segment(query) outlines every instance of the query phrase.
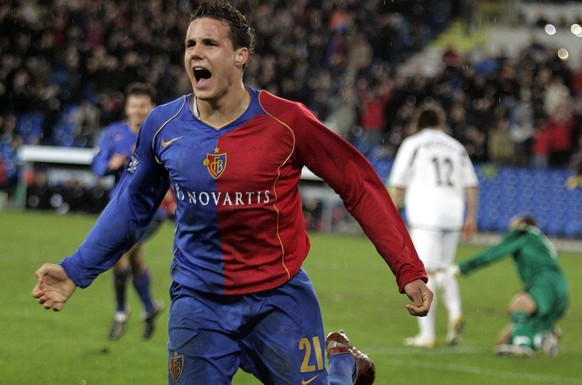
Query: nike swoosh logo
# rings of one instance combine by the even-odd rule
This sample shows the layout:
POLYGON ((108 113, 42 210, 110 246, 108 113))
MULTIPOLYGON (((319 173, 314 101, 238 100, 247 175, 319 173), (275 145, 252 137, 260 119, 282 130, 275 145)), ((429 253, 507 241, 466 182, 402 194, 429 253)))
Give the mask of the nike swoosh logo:
POLYGON ((301 385, 307 385, 309 384, 316 379, 319 375, 319 374, 315 376, 308 380, 303 380, 302 378, 301 382, 301 385))
POLYGON ((182 136, 179 137, 175 138, 174 138, 168 141, 164 141, 162 138, 161 144, 164 149, 174 142, 180 139, 182 139, 182 136))

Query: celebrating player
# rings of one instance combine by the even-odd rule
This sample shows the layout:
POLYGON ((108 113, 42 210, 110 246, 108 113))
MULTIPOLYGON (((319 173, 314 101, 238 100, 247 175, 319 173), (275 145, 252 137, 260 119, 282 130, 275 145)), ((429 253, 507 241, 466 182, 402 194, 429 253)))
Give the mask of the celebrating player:
POLYGON ((372 384, 375 368, 369 358, 354 347, 344 333, 335 332, 328 335, 325 348, 322 315, 311 281, 301 266, 308 254, 309 248, 298 187, 302 169, 306 166, 335 189, 395 275, 399 290, 411 299, 406 309, 414 316, 427 315, 433 295, 425 284, 427 277, 404 224, 378 176, 367 160, 353 147, 322 124, 305 106, 243 85, 243 72, 253 50, 254 35, 243 14, 224 1, 203 2, 191 16, 185 40, 184 64, 194 92, 156 108, 149 115, 140 131, 137 146, 117 192, 84 242, 75 253, 56 264, 46 264, 37 270, 38 283, 32 293, 45 307, 60 310, 77 287, 86 287, 102 272, 112 267, 120 257, 142 234, 169 186, 173 189, 177 203, 175 235, 171 273, 168 360, 169 384, 229 384, 239 368, 251 373, 265 384, 372 384), (321 354, 325 350, 329 359, 329 373, 321 354))
MULTIPOLYGON (((164 306, 163 302, 154 300, 151 291, 151 280, 150 273, 143 256, 143 242, 153 234, 165 218, 165 213, 160 209, 142 237, 113 267, 113 276, 116 306, 112 324, 109 333, 109 339, 118 339, 123 335, 127 327, 129 312, 126 301, 127 283, 130 277, 144 308, 143 318, 144 322, 143 338, 150 339, 155 329, 155 320, 164 306)), ((119 181, 131 154, 134 150, 140 127, 155 105, 155 89, 151 86, 141 83, 131 83, 126 90, 125 111, 126 119, 112 124, 107 128, 99 144, 98 151, 94 157, 91 166, 94 173, 99 176, 114 175, 116 182, 119 181)))
POLYGON ((513 296, 507 309, 512 323, 501 331, 498 338, 498 345, 495 350, 497 355, 531 356, 535 349, 540 349, 550 356, 556 356, 559 351, 558 341, 561 333, 556 327, 556 322, 563 317, 568 305, 569 293, 567 281, 560 266, 554 246, 538 227, 535 218, 529 215, 518 215, 510 220, 507 232, 499 243, 470 258, 452 266, 452 273, 466 275, 473 271, 509 255, 513 257, 518 274, 523 284, 523 289, 513 296))
MULTIPOLYGON (((464 324, 459 286, 456 277, 447 270, 454 260, 459 240, 462 232, 465 239, 472 237, 476 229, 478 190, 478 180, 473 166, 463 145, 444 131, 445 120, 441 109, 433 106, 425 106, 419 110, 415 125, 416 133, 406 138, 398 149, 388 182, 395 204, 401 206, 403 199, 410 234, 420 257, 424 264, 429 276, 429 287, 435 294, 439 294, 448 312, 448 330, 446 341, 449 346, 460 343, 462 329, 464 324)), ((405 339, 405 346, 432 347, 436 346, 435 325, 435 315, 436 309, 434 305, 426 318, 418 318, 419 334, 405 339)))

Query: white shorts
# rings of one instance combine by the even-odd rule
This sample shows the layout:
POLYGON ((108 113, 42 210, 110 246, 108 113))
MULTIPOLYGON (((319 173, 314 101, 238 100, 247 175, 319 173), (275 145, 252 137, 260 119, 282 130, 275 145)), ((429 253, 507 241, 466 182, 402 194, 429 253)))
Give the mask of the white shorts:
POLYGON ((436 229, 416 228, 409 228, 410 235, 420 258, 424 263, 426 271, 430 274, 447 269, 454 261, 458 244, 460 237, 460 231, 440 230, 436 229))

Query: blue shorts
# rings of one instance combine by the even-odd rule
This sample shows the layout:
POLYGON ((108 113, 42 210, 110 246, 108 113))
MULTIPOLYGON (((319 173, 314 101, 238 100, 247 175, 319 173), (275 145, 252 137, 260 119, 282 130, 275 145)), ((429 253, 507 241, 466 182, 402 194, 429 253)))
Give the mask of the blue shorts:
POLYGON ((328 385, 328 373, 325 365, 324 332, 320 308, 311 281, 302 269, 297 275, 284 285, 275 289, 255 294, 230 296, 208 294, 195 291, 173 282, 170 289, 171 303, 169 322, 168 364, 169 370, 168 383, 172 385, 201 384, 228 385, 239 368, 252 374, 265 384, 293 384, 328 385))

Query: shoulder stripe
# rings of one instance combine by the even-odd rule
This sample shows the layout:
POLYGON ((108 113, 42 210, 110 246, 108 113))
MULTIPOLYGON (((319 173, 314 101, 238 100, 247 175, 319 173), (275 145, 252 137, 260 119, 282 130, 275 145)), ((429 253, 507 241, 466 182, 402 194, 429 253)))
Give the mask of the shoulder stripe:
POLYGON ((286 254, 284 245, 282 240, 280 236, 279 223, 280 216, 280 212, 277 206, 278 198, 277 189, 277 185, 279 178, 281 174, 280 170, 284 165, 290 159, 292 155, 295 150, 296 143, 296 139, 295 134, 293 130, 290 126, 273 115, 268 111, 266 109, 262 103, 260 98, 258 98, 258 102, 265 113, 271 118, 280 124, 284 127, 288 129, 292 136, 293 140, 293 145, 291 151, 285 159, 283 163, 278 167, 277 172, 277 177, 273 184, 273 189, 275 196, 275 202, 272 206, 277 214, 277 236, 281 249, 282 254, 282 258, 281 262, 282 266, 286 272, 289 279, 291 278, 291 274, 288 267, 286 265, 285 260, 286 254))

